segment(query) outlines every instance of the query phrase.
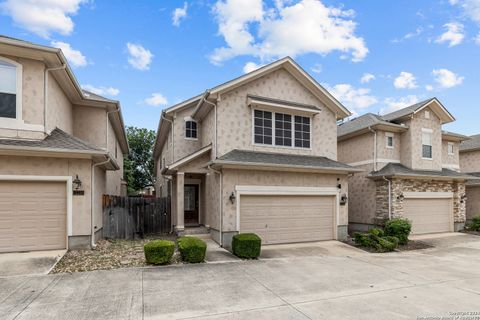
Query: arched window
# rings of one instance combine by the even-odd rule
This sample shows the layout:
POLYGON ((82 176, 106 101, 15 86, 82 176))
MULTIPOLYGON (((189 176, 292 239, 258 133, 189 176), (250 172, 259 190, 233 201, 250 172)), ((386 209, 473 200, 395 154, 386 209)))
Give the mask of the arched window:
POLYGON ((22 119, 21 110, 21 65, 8 59, 0 57, 0 118, 18 119, 22 119))

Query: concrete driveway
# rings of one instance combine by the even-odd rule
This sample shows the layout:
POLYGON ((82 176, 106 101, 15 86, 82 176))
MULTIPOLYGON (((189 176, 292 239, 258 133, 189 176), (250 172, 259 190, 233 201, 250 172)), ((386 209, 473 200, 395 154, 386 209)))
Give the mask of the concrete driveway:
POLYGON ((107 271, 30 277, 0 278, 0 315, 5 319, 98 319, 329 319, 417 319, 446 316, 454 312, 480 312, 480 237, 458 234, 453 236, 439 235, 421 240, 437 244, 435 248, 406 253, 370 254, 333 242, 299 246, 301 254, 290 255, 284 252, 296 252, 288 245, 285 251, 270 247, 266 250, 278 250, 279 256, 271 256, 258 261, 249 261, 107 271))
POLYGON ((66 250, 50 250, 48 251, 20 252, 18 253, 0 253, 0 277, 36 275, 48 274, 55 265, 63 256, 66 252, 66 250))

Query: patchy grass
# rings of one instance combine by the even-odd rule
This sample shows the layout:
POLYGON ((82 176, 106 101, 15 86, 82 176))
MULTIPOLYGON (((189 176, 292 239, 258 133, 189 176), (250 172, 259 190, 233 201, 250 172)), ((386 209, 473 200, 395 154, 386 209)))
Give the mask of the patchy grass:
MULTIPOLYGON (((95 250, 76 250, 68 251, 51 272, 52 273, 68 273, 101 270, 108 270, 122 268, 145 266, 147 265, 145 259, 143 245, 149 241, 162 239, 175 241, 176 236, 165 236, 161 237, 154 237, 146 239, 132 240, 101 240, 97 242, 97 246, 95 250)), ((181 263, 181 256, 175 251, 171 264, 181 263)))

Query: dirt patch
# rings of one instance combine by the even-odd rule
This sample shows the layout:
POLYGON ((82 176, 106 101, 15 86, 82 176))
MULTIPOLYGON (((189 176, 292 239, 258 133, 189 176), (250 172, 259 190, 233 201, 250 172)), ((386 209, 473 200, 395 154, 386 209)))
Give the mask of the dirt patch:
MULTIPOLYGON (((433 248, 433 246, 432 246, 420 241, 409 240, 409 242, 405 245, 399 245, 394 251, 398 252, 405 251, 409 251, 433 248)), ((353 238, 350 237, 346 239, 348 240, 343 241, 344 243, 354 247, 370 253, 382 253, 384 252, 379 252, 371 248, 364 247, 358 244, 353 241, 353 238)))
MULTIPOLYGON (((101 270, 107 270, 132 267, 146 266, 143 248, 144 244, 150 241, 162 239, 175 241, 175 236, 165 236, 161 237, 136 240, 98 240, 96 249, 92 250, 76 250, 68 251, 51 272, 52 273, 68 273, 101 270)), ((181 259, 179 253, 175 251, 171 264, 181 263, 181 259)))

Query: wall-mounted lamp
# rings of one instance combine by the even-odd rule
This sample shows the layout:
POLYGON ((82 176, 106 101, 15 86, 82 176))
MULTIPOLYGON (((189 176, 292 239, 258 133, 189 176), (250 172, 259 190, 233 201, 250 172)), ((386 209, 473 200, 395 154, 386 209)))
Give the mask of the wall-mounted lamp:
POLYGON ((233 204, 234 204, 236 197, 234 192, 233 191, 229 197, 230 202, 233 204))
POLYGON ((342 194, 344 195, 341 195, 340 200, 340 205, 346 205, 346 204, 348 200, 348 198, 346 194, 342 194))
POLYGON ((75 179, 72 182, 75 190, 79 190, 81 188, 82 184, 81 180, 79 179, 78 174, 77 174, 75 179))
POLYGON ((402 201, 405 199, 404 195, 402 194, 404 193, 400 194, 401 195, 397 196, 397 200, 402 201))
POLYGON ((340 178, 337 178, 337 188, 340 189, 342 188, 342 186, 340 182, 340 178))

